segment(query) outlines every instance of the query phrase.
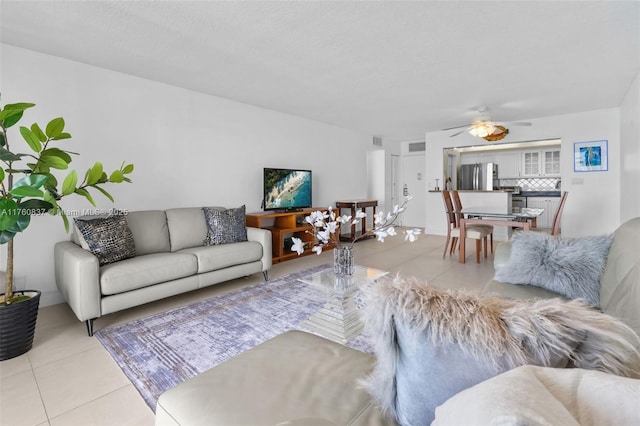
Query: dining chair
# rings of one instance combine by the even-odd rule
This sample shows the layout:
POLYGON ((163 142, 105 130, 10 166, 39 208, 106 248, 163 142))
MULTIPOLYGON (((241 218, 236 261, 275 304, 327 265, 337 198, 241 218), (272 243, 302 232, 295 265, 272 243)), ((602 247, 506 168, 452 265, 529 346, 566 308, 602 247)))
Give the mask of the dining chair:
POLYGON ((551 235, 560 235, 560 227, 561 217, 564 207, 568 193, 567 191, 563 191, 559 205, 554 215, 551 231, 551 235))
MULTIPOLYGON (((458 224, 459 226, 460 220, 463 216, 462 211, 463 208, 459 193, 457 190, 452 190, 451 193, 455 209, 457 216, 458 224)), ((489 233, 491 252, 492 253, 494 252, 493 235, 494 229, 493 225, 486 225, 472 225, 473 227, 482 228, 486 229, 489 233)), ((486 256, 486 246, 485 248, 485 258, 486 256)))
MULTIPOLYGON (((442 191, 445 208, 445 212, 447 220, 447 237, 443 254, 443 258, 445 258, 448 250, 450 255, 452 255, 460 236, 460 232, 457 212, 454 208, 451 193, 447 190, 442 191)), ((466 226, 466 238, 476 239, 476 262, 480 263, 480 252, 482 251, 481 242, 484 241, 484 249, 485 259, 487 256, 487 237, 489 234, 487 227, 474 226, 466 226)))

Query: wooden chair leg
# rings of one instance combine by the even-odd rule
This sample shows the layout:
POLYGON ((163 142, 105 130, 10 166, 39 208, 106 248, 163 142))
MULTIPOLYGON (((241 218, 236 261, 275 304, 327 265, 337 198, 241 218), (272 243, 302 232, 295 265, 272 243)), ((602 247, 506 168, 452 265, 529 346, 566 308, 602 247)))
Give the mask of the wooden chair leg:
POLYGON ((490 237, 490 242, 491 252, 493 255, 494 251, 493 236, 493 235, 491 232, 490 237))
POLYGON ((443 254, 443 260, 446 256, 447 251, 449 248, 450 236, 448 233, 447 237, 443 254))
POLYGON ((486 235, 483 239, 484 251, 484 258, 487 259, 487 252, 488 246, 487 248, 488 242, 487 243, 487 238, 486 235))
POLYGON ((453 237, 452 240, 450 250, 450 255, 454 255, 452 254, 455 253, 456 248, 458 241, 458 237, 453 237))
POLYGON ((480 263, 480 259, 481 243, 480 239, 476 239, 476 263, 480 263))

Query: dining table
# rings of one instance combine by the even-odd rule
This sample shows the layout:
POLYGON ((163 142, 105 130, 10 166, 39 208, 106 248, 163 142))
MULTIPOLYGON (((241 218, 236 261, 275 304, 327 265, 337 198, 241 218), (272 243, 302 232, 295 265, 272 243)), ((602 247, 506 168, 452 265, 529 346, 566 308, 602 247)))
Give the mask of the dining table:
POLYGON ((459 263, 465 263, 466 255, 465 249, 466 231, 466 226, 477 225, 483 225, 504 226, 512 228, 521 228, 524 232, 536 227, 536 220, 544 212, 544 208, 526 208, 514 209, 510 212, 504 212, 504 209, 478 206, 465 208, 461 210, 462 215, 459 221, 460 236, 459 247, 459 263))

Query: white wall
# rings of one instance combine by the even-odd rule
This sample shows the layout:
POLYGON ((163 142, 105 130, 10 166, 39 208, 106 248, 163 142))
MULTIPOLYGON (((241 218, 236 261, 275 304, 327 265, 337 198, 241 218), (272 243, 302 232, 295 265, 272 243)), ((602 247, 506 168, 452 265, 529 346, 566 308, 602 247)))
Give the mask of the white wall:
MULTIPOLYGON (((313 197, 315 206, 327 206, 339 199, 364 198, 367 194, 366 156, 371 144, 372 136, 281 113, 183 89, 6 45, 1 45, 1 65, 2 103, 32 102, 38 105, 26 114, 21 123, 29 125, 35 121, 43 125, 52 118, 62 115, 73 138, 64 142, 64 147, 82 154, 71 164, 81 173, 95 161, 101 161, 109 169, 117 168, 124 160, 135 164, 134 183, 108 187, 116 200, 115 205, 96 194, 101 209, 115 207, 132 210, 155 209, 190 206, 217 205, 231 207, 246 204, 248 212, 260 210, 263 167, 307 168, 313 171, 313 197)), ((15 239, 15 272, 18 277, 26 277, 26 287, 43 291, 42 306, 63 301, 54 284, 53 247, 56 241, 68 239, 59 217, 36 217, 28 230, 15 239)), ((68 209, 90 208, 84 200, 69 198, 62 203, 68 209)), ((6 248, 0 247, 0 270, 6 267, 6 248)), ((10 135, 16 143, 19 137, 14 129, 10 135)))
POLYGON ((640 216, 640 102, 640 74, 639 72, 627 93, 620 108, 620 131, 621 139, 620 154, 621 162, 620 185, 621 198, 620 208, 621 212, 620 220, 623 222, 634 217, 640 216))
MULTIPOLYGON (((620 154, 621 150, 620 133, 620 109, 608 109, 529 120, 534 124, 530 127, 511 127, 509 136, 501 143, 561 138, 562 142, 561 153, 561 161, 562 189, 569 192, 562 219, 562 233, 566 236, 596 235, 611 232, 620 224, 620 204, 621 194, 620 183, 621 169, 620 154), (608 139, 608 172, 575 173, 573 163, 573 146, 575 142, 593 141, 608 139)), ((447 147, 479 145, 485 142, 466 133, 450 138, 451 132, 438 131, 426 133, 426 169, 429 176, 443 176, 443 149, 447 147)), ((446 236, 446 224, 442 198, 436 194, 427 197, 426 233, 446 236)), ((636 161, 635 165, 636 171, 639 165, 636 161)), ((637 179, 635 191, 637 197, 637 179)))

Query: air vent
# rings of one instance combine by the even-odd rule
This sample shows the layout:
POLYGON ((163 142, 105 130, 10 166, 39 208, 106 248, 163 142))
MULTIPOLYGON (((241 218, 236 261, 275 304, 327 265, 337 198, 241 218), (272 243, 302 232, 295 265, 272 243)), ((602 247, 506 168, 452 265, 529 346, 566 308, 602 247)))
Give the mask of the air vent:
POLYGON ((382 138, 380 137, 374 136, 373 139, 373 145, 381 147, 382 145, 382 138))
POLYGON ((426 151, 426 142, 416 142, 412 143, 409 143, 409 152, 422 152, 426 151))

